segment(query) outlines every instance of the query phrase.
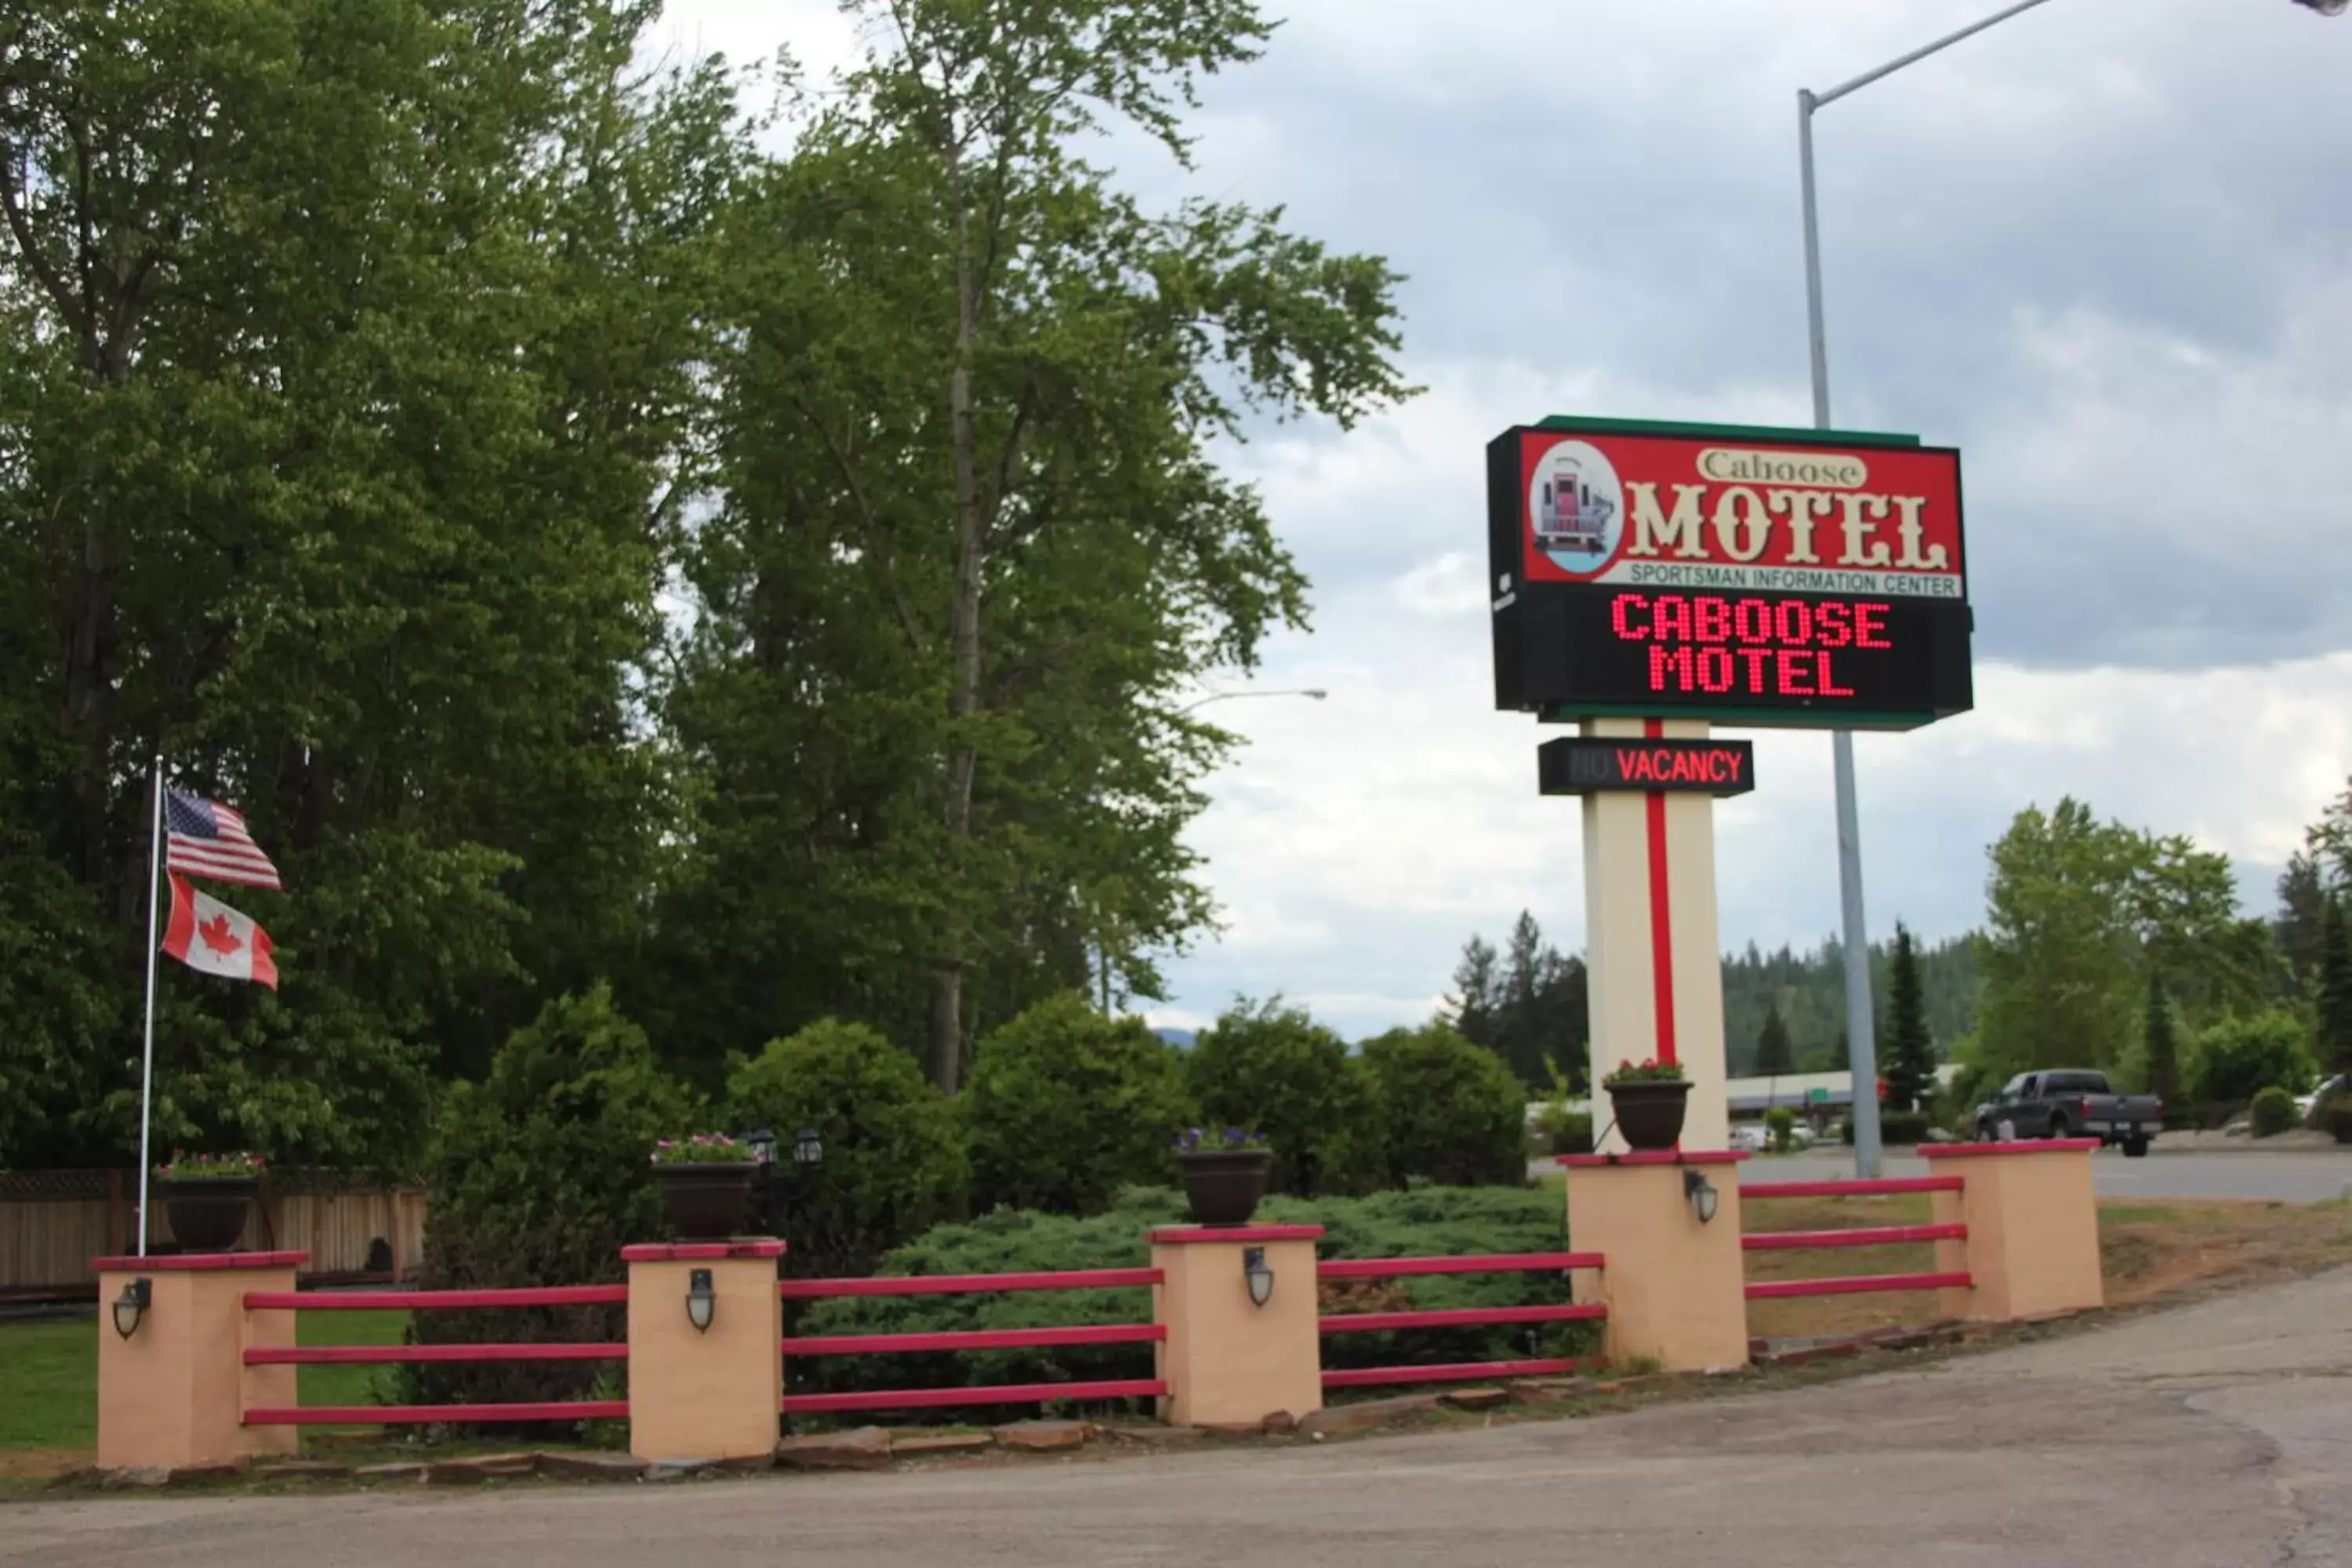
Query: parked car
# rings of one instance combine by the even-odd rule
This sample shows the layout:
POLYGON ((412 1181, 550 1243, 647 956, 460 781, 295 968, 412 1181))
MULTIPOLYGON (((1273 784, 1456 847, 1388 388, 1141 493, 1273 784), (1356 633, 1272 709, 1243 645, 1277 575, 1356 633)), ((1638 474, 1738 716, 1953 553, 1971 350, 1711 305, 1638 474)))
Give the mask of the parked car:
POLYGON ((2352 1075, 2337 1074, 2323 1079, 2311 1092, 2297 1097, 2295 1100, 2298 1121, 2307 1123, 2316 1105, 2321 1099, 2343 1093, 2352 1084, 2347 1081, 2352 1075))
POLYGON ((2077 1069, 2053 1069, 2016 1075, 1990 1101, 1978 1105, 1975 1121, 1979 1140, 2096 1137, 2104 1145, 2120 1145, 2127 1157, 2144 1157, 2150 1141, 2163 1129, 2163 1104, 2157 1095, 2116 1095, 2104 1072, 2077 1069))

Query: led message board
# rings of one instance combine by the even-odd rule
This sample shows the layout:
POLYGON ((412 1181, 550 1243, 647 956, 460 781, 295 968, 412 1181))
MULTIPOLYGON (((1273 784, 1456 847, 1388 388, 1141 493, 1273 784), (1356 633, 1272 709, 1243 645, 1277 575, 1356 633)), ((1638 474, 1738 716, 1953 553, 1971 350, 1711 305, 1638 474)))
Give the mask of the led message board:
POLYGON ((1603 716, 1705 718, 1740 725, 1908 729, 1973 705, 1958 452, 1897 437, 1733 426, 1653 426, 1617 421, 1555 419, 1507 431, 1487 447, 1496 705, 1555 720, 1603 716))
POLYGON ((1572 795, 1611 791, 1654 793, 1700 793, 1727 797, 1754 790, 1753 743, 1748 741, 1663 739, 1603 739, 1562 737, 1545 742, 1538 748, 1539 793, 1549 795, 1572 795))

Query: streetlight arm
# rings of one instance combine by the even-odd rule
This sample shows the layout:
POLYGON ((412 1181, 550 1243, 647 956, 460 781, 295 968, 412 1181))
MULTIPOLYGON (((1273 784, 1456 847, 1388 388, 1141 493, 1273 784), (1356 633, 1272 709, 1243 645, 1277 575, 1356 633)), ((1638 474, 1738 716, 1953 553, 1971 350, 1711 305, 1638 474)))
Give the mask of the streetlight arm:
POLYGON ((2048 0, 2021 0, 2011 6, 1824 92, 1804 94, 1810 110, 1822 107, 1892 74, 2044 3, 2048 0))
POLYGON ((1329 692, 1323 689, 1282 689, 1231 691, 1213 694, 1174 710, 1177 716, 1182 716, 1208 704, 1222 700, 1253 698, 1299 696, 1320 701, 1328 698, 1329 692))

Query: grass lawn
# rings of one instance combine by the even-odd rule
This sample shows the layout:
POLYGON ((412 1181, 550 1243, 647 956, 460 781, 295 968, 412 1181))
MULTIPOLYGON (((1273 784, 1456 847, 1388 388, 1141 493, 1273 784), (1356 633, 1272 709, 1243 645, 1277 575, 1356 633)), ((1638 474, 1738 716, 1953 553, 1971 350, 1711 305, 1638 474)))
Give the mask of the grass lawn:
MULTIPOLYGON (((0 1474, 6 1474, 7 1455, 89 1450, 95 1447, 95 1393, 98 1333, 111 1331, 103 1319, 0 1324, 0 1474)), ((402 1341, 408 1314, 398 1311, 298 1313, 298 1342, 303 1345, 395 1344, 402 1341)), ((307 1366, 298 1369, 299 1399, 303 1405, 362 1405, 373 1402, 375 1383, 390 1378, 391 1368, 359 1366, 307 1366)))

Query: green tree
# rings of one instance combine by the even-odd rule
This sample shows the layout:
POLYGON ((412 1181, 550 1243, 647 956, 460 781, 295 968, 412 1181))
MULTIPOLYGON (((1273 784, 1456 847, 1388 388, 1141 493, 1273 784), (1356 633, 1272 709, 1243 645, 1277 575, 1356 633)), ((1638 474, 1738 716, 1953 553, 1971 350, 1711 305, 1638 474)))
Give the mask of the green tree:
POLYGON ((1916 948, 1910 931, 1898 921, 1892 964, 1889 1011, 1891 1028, 1887 1041, 1884 1072, 1888 1083, 1888 1106, 1902 1112, 1924 1109, 1937 1090, 1937 1048, 1927 1023, 1916 948))
POLYGON ((1257 1005, 1242 998, 1201 1036, 1185 1059, 1187 1080, 1204 1122, 1264 1131, 1275 1155, 1273 1190, 1305 1197, 1374 1191, 1385 1184, 1382 1108, 1370 1073, 1336 1033, 1314 1022, 1303 1008, 1284 1005, 1278 997, 1257 1005))
POLYGON ((1175 1175, 1171 1141, 1194 1116, 1175 1052, 1136 1018, 1107 1018, 1073 992, 1035 1005, 983 1038, 962 1101, 976 1191, 982 1208, 1001 1205, 1072 1215, 1096 1214, 1108 1207, 1125 1184, 1169 1182, 1175 1175))
POLYGON ((1526 1089, 1501 1058, 1440 1022, 1416 1029, 1392 1029, 1362 1044, 1361 1050, 1387 1111, 1389 1173, 1394 1185, 1419 1179, 1447 1185, 1517 1184, 1526 1181, 1526 1089))
POLYGON ((2145 1049, 2148 1088, 2170 1108, 2180 1104, 2181 1084, 2174 1009, 2164 989, 2162 976, 2151 968, 2148 977, 2144 1028, 2145 1049))
POLYGON ((2191 1089, 2198 1101, 2208 1104, 2249 1101, 2261 1089, 2275 1087, 2294 1095, 2308 1089, 2315 1073, 2309 1051, 2310 1030, 2305 1020, 2282 1009, 2226 1018, 2199 1032, 2190 1060, 2191 1089))
POLYGON ((1498 955, 1495 948, 1475 933, 1467 941, 1453 976, 1454 992, 1447 997, 1443 1012, 1445 1019, 1466 1037, 1489 1049, 1498 1048, 1500 1029, 1507 1005, 1501 980, 1496 971, 1498 955))
POLYGON ((824 1157, 816 1167, 776 1171, 785 1207, 773 1218, 791 1243, 787 1267, 803 1275, 863 1275, 886 1252, 963 1213, 971 1176, 963 1133, 951 1105, 927 1079, 913 1058, 868 1027, 825 1019, 770 1044, 755 1058, 737 1058, 728 1078, 726 1104, 734 1127, 768 1126, 786 1146, 803 1126, 818 1133, 824 1157))
POLYGON ((238 899, 272 931, 285 985, 278 996, 169 974, 158 1034, 158 1121, 189 1137, 261 1144, 283 1158, 410 1163, 423 1138, 427 1072, 481 1073, 496 1044, 552 989, 583 986, 635 940, 637 900, 660 842, 664 774, 645 745, 643 665, 654 644, 660 536, 675 519, 709 333, 703 237, 740 148, 726 86, 710 73, 643 75, 634 60, 648 7, 615 0, 328 3, 323 0, 47 0, 0 13, 0 820, 23 826, 30 886, 67 984, 9 989, 0 1078, 46 1081, 33 1159, 118 1159, 134 1140, 150 760, 162 749, 176 784, 238 805, 283 871, 289 891, 238 899), (92 1047, 75 1068, 26 1068, 80 1041, 92 1047))
MULTIPOLYGON (((865 658, 902 670, 884 698, 852 702, 824 748, 845 774, 892 768, 887 785, 784 824, 793 844, 850 833, 887 942, 928 970, 927 1037, 934 1081, 953 1089, 977 1018, 1085 979, 1087 953, 1103 949, 1140 994, 1157 984, 1143 953, 1202 926, 1210 911, 1179 835, 1202 803, 1192 785, 1231 737, 1164 705, 1164 695, 1218 666, 1248 667, 1268 628, 1303 620, 1303 584, 1252 489, 1225 476, 1208 456, 1253 411, 1327 416, 1344 426, 1408 391, 1395 371, 1394 275, 1377 258, 1336 255, 1278 226, 1278 214, 1200 202, 1152 215, 1076 151, 1095 131, 1128 125, 1183 162, 1182 110, 1202 76, 1253 59, 1269 29, 1250 0, 977 7, 947 0, 862 0, 853 9, 884 42, 800 130, 793 162, 743 229, 754 300, 740 359, 730 360, 731 465, 747 479, 713 552, 696 563, 726 668, 793 676, 742 658, 745 620, 780 647, 840 637, 882 637, 865 658), (853 599, 852 617, 830 626, 794 605, 793 559, 853 552, 856 581, 814 590, 853 599), (1053 937, 1048 966, 1021 973, 1037 933, 1053 937)), ((803 679, 784 688, 803 704, 817 687, 803 679)))
POLYGON ((1793 1047, 1787 1026, 1777 1003, 1769 1007, 1759 1034, 1753 1071, 1757 1075, 1770 1078, 1790 1074, 1797 1069, 1793 1047))
MULTIPOLYGON (((482 1083, 455 1085, 440 1110, 425 1169, 431 1208, 423 1262, 423 1283, 435 1289, 614 1283, 625 1278, 620 1248, 662 1237, 664 1213, 648 1162, 655 1142, 698 1130, 698 1107, 689 1093, 662 1072, 642 1030, 615 1011, 606 987, 553 1000, 499 1047, 482 1083)), ((598 1376, 593 1364, 539 1363, 479 1366, 417 1363, 401 1368, 404 1394, 417 1402, 489 1402, 580 1397, 598 1376)), ((408 1332, 410 1342, 425 1344, 547 1340, 592 1342, 624 1338, 620 1307, 415 1313, 408 1332)))
POLYGON ((2342 896, 2330 896, 2323 905, 2316 980, 2317 1054, 2321 1063, 2332 1072, 2352 1072, 2352 932, 2347 932, 2347 921, 2342 896))

